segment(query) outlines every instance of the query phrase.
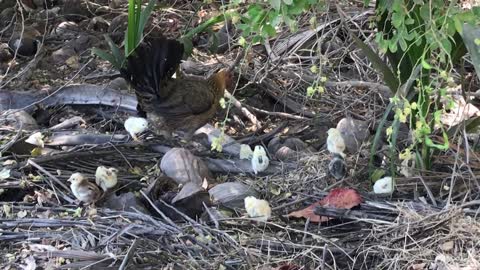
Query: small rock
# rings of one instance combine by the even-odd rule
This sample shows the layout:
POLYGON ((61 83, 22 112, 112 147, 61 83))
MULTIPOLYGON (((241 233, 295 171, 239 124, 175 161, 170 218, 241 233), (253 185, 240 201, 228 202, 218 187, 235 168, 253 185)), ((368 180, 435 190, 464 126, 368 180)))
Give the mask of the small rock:
POLYGON ((125 211, 130 212, 137 212, 134 210, 137 210, 143 213, 148 214, 149 214, 148 210, 143 206, 143 204, 140 199, 136 197, 134 193, 130 192, 126 193, 122 193, 122 194, 118 196, 113 193, 110 196, 105 202, 102 206, 108 208, 115 210, 125 211))
POLYGON ((297 157, 298 153, 297 151, 293 150, 289 147, 284 145, 279 148, 275 154, 275 157, 280 160, 282 161, 286 161, 294 158, 297 157))
POLYGON ((211 197, 214 202, 226 207, 233 208, 243 208, 244 204, 244 198, 250 196, 254 196, 255 198, 259 194, 252 188, 242 183, 238 182, 228 182, 226 183, 218 184, 212 188, 208 191, 211 197))
POLYGON ((71 39, 78 36, 80 30, 79 29, 78 25, 74 22, 70 21, 66 21, 61 23, 55 28, 53 32, 57 35, 64 39, 71 39))
POLYGON ((123 6, 127 6, 128 4, 128 0, 113 0, 111 1, 110 2, 109 7, 113 9, 117 9, 123 6))
POLYGON ((17 37, 15 37, 10 40, 8 45, 13 54, 17 53, 17 55, 18 55, 26 57, 33 56, 36 54, 38 47, 39 41, 35 39, 28 37, 21 38, 17 37))
POLYGON ((75 39, 70 41, 65 45, 74 49, 76 53, 81 54, 95 45, 99 43, 99 39, 92 35, 81 34, 75 39))
POLYGON ((60 65, 60 64, 64 64, 69 58, 76 55, 75 50, 72 48, 68 46, 65 46, 53 52, 51 56, 54 63, 60 65))
POLYGON ((92 14, 91 13, 90 8, 96 8, 93 6, 89 7, 87 1, 79 0, 64 0, 64 2, 61 13, 67 20, 72 21, 79 22, 85 19, 85 18, 89 18, 92 14))
POLYGON ((347 151, 353 154, 357 152, 364 141, 368 138, 370 134, 368 128, 368 124, 367 122, 350 118, 344 118, 337 123, 337 128, 340 132, 344 140, 347 151))
POLYGON ((108 30, 110 23, 100 16, 95 16, 97 17, 92 18, 89 23, 88 25, 88 29, 92 29, 92 30, 101 32, 105 32, 108 30))
POLYGON ((293 137, 291 138, 287 138, 284 143, 283 145, 295 151, 302 151, 306 149, 307 147, 307 146, 302 140, 298 138, 293 137))
POLYGON ((124 78, 118 77, 111 81, 108 85, 109 88, 116 90, 124 90, 129 89, 128 83, 127 82, 124 78))
POLYGON ((64 62, 71 68, 78 69, 80 65, 79 66, 79 61, 80 59, 78 55, 74 55, 70 57, 64 62))
POLYGON ((108 30, 109 33, 122 32, 122 33, 127 29, 128 21, 128 14, 124 13, 122 13, 113 19, 110 24, 108 30))
POLYGON ((165 174, 179 184, 186 184, 190 182, 195 183, 198 187, 202 185, 204 179, 210 179, 210 174, 207 165, 199 158, 195 156, 189 151, 185 149, 181 148, 173 148, 164 155, 161 161, 160 168, 165 174))
POLYGON ((268 152, 271 153, 276 153, 282 146, 282 141, 280 137, 279 136, 275 136, 277 137, 272 138, 269 142, 267 146, 268 152))
POLYGON ((182 200, 191 196, 205 189, 203 189, 203 188, 196 183, 189 182, 185 184, 177 195, 173 198, 171 202, 174 203, 175 203, 178 201, 182 200))
POLYGON ((21 126, 23 130, 37 130, 39 127, 35 119, 29 114, 25 111, 22 111, 24 110, 13 113, 8 113, 9 111, 5 112, 4 116, 1 117, 2 120, 6 120, 6 124, 14 127, 18 130, 21 126))
POLYGON ((10 61, 13 57, 13 56, 10 51, 9 48, 8 44, 4 43, 0 43, 0 63, 6 62, 10 61))

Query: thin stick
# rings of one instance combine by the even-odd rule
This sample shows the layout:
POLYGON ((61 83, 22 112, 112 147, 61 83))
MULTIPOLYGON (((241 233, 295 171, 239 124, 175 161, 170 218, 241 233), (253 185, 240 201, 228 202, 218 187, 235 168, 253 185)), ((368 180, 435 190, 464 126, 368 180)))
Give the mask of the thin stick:
POLYGON ((233 105, 241 111, 244 116, 248 118, 250 122, 255 125, 256 129, 261 129, 261 125, 254 114, 251 113, 247 108, 243 106, 239 100, 238 100, 231 94, 227 91, 225 91, 224 96, 231 101, 233 105))
POLYGON ((129 261, 133 255, 136 248, 138 244, 137 237, 133 242, 123 260, 121 266, 120 264, 119 270, 123 270, 127 268, 126 267, 129 261))

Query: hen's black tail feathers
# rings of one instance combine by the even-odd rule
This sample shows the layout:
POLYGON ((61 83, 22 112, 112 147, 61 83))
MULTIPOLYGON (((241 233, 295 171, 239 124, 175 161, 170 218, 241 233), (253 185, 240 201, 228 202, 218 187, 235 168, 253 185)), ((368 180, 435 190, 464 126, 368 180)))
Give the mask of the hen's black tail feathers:
POLYGON ((144 40, 127 59, 126 67, 120 70, 121 76, 129 82, 134 87, 140 107, 138 107, 140 113, 144 114, 143 110, 148 110, 149 103, 155 103, 155 99, 160 99, 169 93, 162 93, 162 84, 173 76, 177 69, 183 56, 184 48, 180 42, 162 37, 147 37, 144 40))

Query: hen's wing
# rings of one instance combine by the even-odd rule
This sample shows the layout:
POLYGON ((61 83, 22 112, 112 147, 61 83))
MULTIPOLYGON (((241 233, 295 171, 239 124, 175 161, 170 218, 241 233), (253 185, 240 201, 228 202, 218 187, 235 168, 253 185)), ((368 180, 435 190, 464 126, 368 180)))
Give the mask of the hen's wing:
POLYGON ((121 75, 134 87, 138 102, 138 109, 141 115, 149 111, 153 111, 157 105, 170 95, 169 89, 165 88, 165 85, 172 80, 172 76, 178 67, 182 58, 184 51, 184 47, 180 42, 161 37, 147 37, 144 40, 127 59, 126 67, 120 70, 121 75))
POLYGON ((185 78, 185 79, 173 81, 169 82, 165 87, 171 90, 170 91, 171 95, 155 106, 154 110, 165 117, 174 118, 182 118, 187 116, 203 114, 210 110, 216 101, 216 98, 207 82, 203 80, 185 78))

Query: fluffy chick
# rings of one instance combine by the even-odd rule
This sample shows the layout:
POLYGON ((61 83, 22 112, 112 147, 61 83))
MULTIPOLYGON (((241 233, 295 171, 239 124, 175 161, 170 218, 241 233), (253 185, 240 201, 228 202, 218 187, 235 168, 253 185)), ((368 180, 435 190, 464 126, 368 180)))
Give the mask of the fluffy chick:
POLYGON ((271 216, 271 208, 266 200, 261 200, 256 198, 252 196, 247 196, 249 197, 245 197, 244 201, 245 205, 245 208, 249 217, 254 218, 259 221, 261 221, 266 222, 271 216))
POLYGON ((327 148, 330 153, 334 154, 338 154, 342 156, 342 157, 346 157, 345 156, 344 152, 346 147, 345 144, 344 140, 339 130, 335 128, 330 128, 327 133, 328 134, 327 141, 327 148))
POLYGON ((394 190, 394 187, 393 178, 389 176, 388 176, 377 180, 374 185, 373 188, 374 193, 377 194, 383 194, 387 195, 388 194, 392 194, 394 190))
POLYGON ((107 168, 104 166, 99 166, 96 171, 95 177, 95 181, 97 185, 101 187, 104 192, 116 186, 117 182, 117 175, 118 171, 116 168, 110 167, 112 168, 107 168))
POLYGON ((80 173, 75 173, 66 181, 71 182, 70 188, 75 197, 80 201, 85 203, 90 204, 94 202, 100 198, 101 192, 99 188, 94 184, 90 182, 80 173))
POLYGON ((346 175, 347 171, 346 167, 346 163, 343 157, 339 154, 335 153, 334 156, 330 162, 328 166, 329 172, 334 178, 338 180, 342 179, 346 175))
POLYGON ((263 146, 259 145, 256 145, 254 151, 253 150, 253 155, 251 160, 252 168, 255 174, 259 173, 257 172, 262 172, 266 170, 269 164, 269 159, 263 146))
POLYGON ((137 134, 139 134, 145 131, 148 127, 148 123, 146 119, 145 118, 137 117, 130 117, 125 121, 124 126, 126 130, 132 137, 135 141, 139 141, 138 140, 137 134))

